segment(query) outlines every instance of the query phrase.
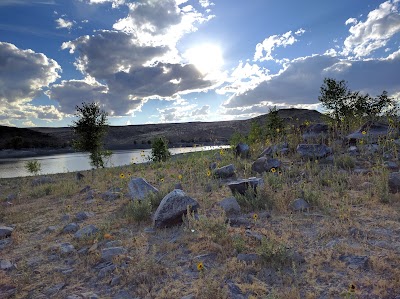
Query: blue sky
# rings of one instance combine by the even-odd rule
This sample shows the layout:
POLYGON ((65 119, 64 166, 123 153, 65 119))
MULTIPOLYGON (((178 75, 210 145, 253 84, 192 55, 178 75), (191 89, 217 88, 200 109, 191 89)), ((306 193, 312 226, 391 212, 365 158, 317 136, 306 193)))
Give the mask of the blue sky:
POLYGON ((66 126, 71 124, 76 105, 86 102, 97 101, 108 114, 110 125, 141 124, 167 122, 212 121, 250 118, 268 112, 271 107, 283 108, 294 107, 321 110, 318 100, 319 90, 325 76, 347 81, 349 88, 376 96, 385 90, 394 98, 400 99, 400 0, 376 1, 365 0, 307 1, 293 1, 163 0, 0 0, 0 124, 21 127, 44 126, 66 126))

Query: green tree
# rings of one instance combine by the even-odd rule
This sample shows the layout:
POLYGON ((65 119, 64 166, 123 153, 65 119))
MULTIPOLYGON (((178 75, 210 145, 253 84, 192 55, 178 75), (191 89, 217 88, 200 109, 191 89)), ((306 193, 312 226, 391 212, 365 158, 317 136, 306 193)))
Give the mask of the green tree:
POLYGON ((95 103, 82 103, 81 107, 77 106, 75 115, 79 120, 74 121, 72 126, 76 137, 73 142, 73 147, 77 150, 89 152, 90 154, 91 165, 97 168, 105 166, 105 158, 110 157, 112 153, 103 149, 103 139, 106 135, 108 126, 107 117, 108 116, 106 112, 100 109, 99 104, 95 103))
POLYGON ((26 170, 30 173, 37 175, 41 170, 41 163, 39 161, 35 160, 29 160, 28 162, 27 160, 24 166, 26 170))
POLYGON ((282 136, 285 132, 284 131, 285 127, 283 119, 278 115, 278 110, 275 105, 275 107, 269 109, 269 113, 268 113, 265 126, 266 128, 266 137, 274 141, 278 136, 282 136))
POLYGON ((156 138, 155 138, 151 144, 152 144, 152 150, 150 159, 153 161, 157 162, 166 161, 170 158, 171 153, 168 149, 168 140, 167 140, 163 137, 158 137, 156 138))
POLYGON ((254 121, 251 124, 250 131, 247 138, 249 143, 252 144, 262 141, 262 131, 261 127, 258 122, 254 121))

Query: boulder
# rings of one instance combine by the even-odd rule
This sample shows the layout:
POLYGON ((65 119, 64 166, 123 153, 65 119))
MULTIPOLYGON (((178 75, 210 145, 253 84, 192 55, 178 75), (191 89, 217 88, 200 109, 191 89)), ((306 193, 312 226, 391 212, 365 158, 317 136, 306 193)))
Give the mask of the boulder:
POLYGON ((11 227, 4 226, 0 226, 0 239, 10 237, 13 231, 13 228, 11 227))
POLYGON ((319 141, 324 139, 328 137, 329 129, 328 125, 323 123, 317 123, 309 126, 307 128, 303 134, 302 137, 305 141, 319 141))
POLYGON ((249 158, 250 154, 250 149, 249 145, 248 145, 244 143, 239 143, 235 148, 235 155, 238 157, 245 158, 249 158))
POLYGON ((101 253, 101 257, 104 261, 105 260, 109 261, 113 259, 113 257, 120 255, 123 255, 127 253, 127 250, 123 247, 109 247, 111 248, 106 248, 102 249, 101 253))
POLYGON ((182 222, 182 216, 186 214, 189 205, 191 211, 197 211, 199 205, 197 201, 188 196, 181 190, 175 189, 164 197, 160 203, 154 215, 154 227, 164 227, 174 225, 182 222))
POLYGON ((75 238, 80 239, 90 236, 98 232, 99 230, 96 226, 92 225, 88 225, 77 231, 74 235, 75 238))
POLYGON ((380 138, 398 138, 398 130, 392 127, 385 123, 369 121, 364 124, 356 131, 350 134, 346 137, 349 143, 353 144, 360 140, 365 140, 369 143, 374 143, 378 142, 380 138))
POLYGON ((278 159, 262 157, 260 158, 258 158, 252 165, 252 171, 254 171, 258 173, 268 172, 273 168, 277 169, 281 167, 281 163, 278 159))
POLYGON ((145 179, 141 178, 132 178, 128 184, 129 192, 129 194, 132 200, 142 200, 146 198, 149 193, 157 193, 158 191, 157 189, 148 183, 145 179))
POLYGON ((285 142, 274 145, 272 145, 266 148, 258 157, 258 158, 265 157, 272 157, 276 154, 284 154, 289 151, 289 147, 288 143, 285 142))
POLYGON ((230 189, 234 196, 237 193, 244 195, 249 188, 250 188, 255 192, 257 192, 257 187, 262 185, 264 181, 260 178, 250 178, 248 179, 242 179, 231 182, 230 181, 227 185, 230 189))
POLYGON ((312 159, 317 159, 324 158, 332 154, 332 149, 324 144, 299 144, 296 149, 301 158, 312 159))
POLYGON ((297 198, 292 202, 291 207, 293 211, 303 211, 309 209, 310 207, 309 203, 302 198, 297 198))
POLYGON ((214 176, 218 178, 223 178, 221 179, 233 177, 235 174, 235 168, 233 164, 229 164, 229 165, 221 167, 222 168, 216 168, 213 172, 214 176))
POLYGON ((391 174, 390 172, 389 179, 388 183, 389 185, 389 191, 392 193, 398 193, 400 190, 400 172, 392 172, 391 174))
POLYGON ((240 207, 237 201, 234 197, 230 197, 224 199, 218 203, 223 209, 228 217, 231 216, 239 215, 240 213, 240 207))
POLYGON ((33 187, 41 185, 46 184, 54 183, 55 182, 54 179, 50 178, 51 177, 43 176, 45 177, 40 177, 33 180, 32 180, 31 184, 33 187))

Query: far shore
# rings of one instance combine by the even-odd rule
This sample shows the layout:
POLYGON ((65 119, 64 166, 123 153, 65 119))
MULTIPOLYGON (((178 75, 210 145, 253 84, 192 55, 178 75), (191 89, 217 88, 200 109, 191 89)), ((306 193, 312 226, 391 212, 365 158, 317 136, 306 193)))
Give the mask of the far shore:
MULTIPOLYGON (((18 150, 10 149, 6 149, 0 150, 0 160, 4 159, 34 158, 37 157, 47 156, 70 153, 76 153, 77 151, 70 147, 65 148, 31 148, 18 150)), ((131 150, 150 149, 152 145, 144 144, 139 145, 116 145, 108 149, 112 151, 125 150, 131 150)), ((227 145, 223 143, 207 142, 198 144, 200 143, 184 143, 170 144, 169 147, 172 148, 186 147, 201 146, 212 146, 227 145)))

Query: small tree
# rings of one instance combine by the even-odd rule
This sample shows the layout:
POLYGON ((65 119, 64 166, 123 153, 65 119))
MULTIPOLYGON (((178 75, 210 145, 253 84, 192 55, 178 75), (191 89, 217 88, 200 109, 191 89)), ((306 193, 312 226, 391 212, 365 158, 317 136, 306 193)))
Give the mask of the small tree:
POLYGON ((76 138, 73 142, 73 147, 77 150, 89 152, 90 154, 91 165, 97 168, 104 167, 104 159, 111 156, 111 152, 103 149, 103 139, 107 132, 108 123, 107 122, 107 113, 101 109, 97 103, 82 103, 82 107, 76 106, 76 111, 75 116, 78 117, 78 121, 73 121, 73 127, 76 138))
POLYGON ((41 163, 39 161, 35 160, 29 160, 28 162, 27 160, 24 166, 26 170, 30 173, 34 174, 35 175, 39 174, 39 173, 41 170, 41 163))
POLYGON ((268 113, 265 126, 266 128, 266 136, 273 141, 279 136, 281 136, 284 134, 284 130, 285 128, 283 119, 278 115, 278 110, 275 105, 275 107, 269 109, 269 113, 268 113))
POLYGON ((166 161, 170 158, 171 153, 168 149, 168 140, 167 140, 163 137, 158 137, 153 140, 152 145, 152 150, 150 159, 153 161, 157 162, 166 161))
POLYGON ((261 141, 262 137, 262 131, 261 127, 258 122, 254 121, 251 124, 250 131, 247 138, 249 143, 252 144, 254 144, 261 141))

